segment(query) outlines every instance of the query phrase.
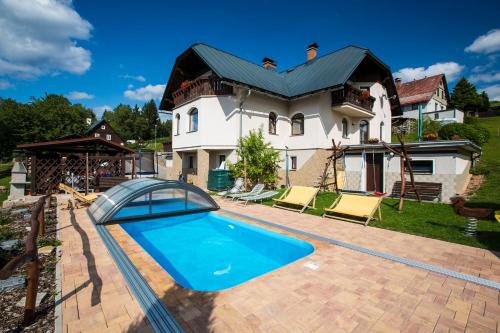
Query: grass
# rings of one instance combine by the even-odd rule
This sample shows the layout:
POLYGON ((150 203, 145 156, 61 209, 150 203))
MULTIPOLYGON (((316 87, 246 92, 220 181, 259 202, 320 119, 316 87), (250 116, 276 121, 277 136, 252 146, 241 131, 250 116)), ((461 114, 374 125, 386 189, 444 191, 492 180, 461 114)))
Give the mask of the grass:
POLYGON ((500 117, 492 117, 490 118, 480 118, 479 123, 488 129, 491 135, 490 140, 482 146, 483 154, 480 164, 484 167, 489 170, 485 180, 481 187, 470 200, 470 206, 483 207, 489 207, 500 211, 500 135, 500 117))
MULTIPOLYGON (((11 177, 10 175, 10 171, 12 167, 12 163, 2 163, 4 164, 0 164, 0 186, 4 186, 9 189, 11 177)), ((7 199, 8 195, 8 193, 0 193, 0 205, 7 199)))
MULTIPOLYGON (((464 235, 465 218, 455 214, 451 206, 446 204, 424 202, 420 203, 413 201, 405 201, 403 213, 397 211, 398 199, 387 198, 383 200, 381 208, 382 210, 382 221, 372 221, 369 226, 379 228, 392 230, 415 235, 481 248, 500 251, 500 223, 492 221, 479 221, 478 228, 477 237, 468 237, 464 235)), ((319 216, 323 215, 323 209, 330 206, 337 197, 337 193, 327 192, 323 192, 318 194, 316 202, 316 209, 312 209, 308 208, 304 213, 319 216)), ((274 203, 270 199, 263 202, 266 205, 270 206, 274 203)), ((283 191, 281 189, 275 197, 280 196, 283 191)))

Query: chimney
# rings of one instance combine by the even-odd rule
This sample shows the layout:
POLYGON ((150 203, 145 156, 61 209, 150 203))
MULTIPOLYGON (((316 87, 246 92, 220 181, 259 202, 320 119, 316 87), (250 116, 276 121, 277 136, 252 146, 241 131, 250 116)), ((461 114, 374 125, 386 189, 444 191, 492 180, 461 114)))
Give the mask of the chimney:
POLYGON ((262 64, 265 69, 272 70, 276 70, 277 65, 276 65, 275 61, 269 58, 266 57, 262 59, 262 64))
POLYGON ((395 81, 396 89, 399 89, 401 86, 401 78, 396 78, 395 81))
POLYGON ((317 50, 319 46, 318 45, 317 43, 311 43, 307 48, 307 60, 308 62, 316 58, 317 54, 317 50))

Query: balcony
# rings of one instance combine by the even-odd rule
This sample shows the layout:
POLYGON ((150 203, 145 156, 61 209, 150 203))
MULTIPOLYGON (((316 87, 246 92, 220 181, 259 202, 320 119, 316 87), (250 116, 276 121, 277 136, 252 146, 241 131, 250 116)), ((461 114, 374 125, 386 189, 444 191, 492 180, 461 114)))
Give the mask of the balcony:
POLYGON ((201 78, 193 81, 189 81, 182 82, 184 86, 172 93, 173 101, 176 107, 193 99, 200 96, 208 96, 231 95, 233 92, 233 87, 222 83, 222 81, 216 78, 201 78))
POLYGON ((343 89, 336 90, 332 92, 332 110, 337 111, 346 115, 353 117, 372 117, 375 115, 372 111, 373 105, 375 101, 375 98, 369 95, 369 92, 357 89, 349 85, 344 85, 343 89))

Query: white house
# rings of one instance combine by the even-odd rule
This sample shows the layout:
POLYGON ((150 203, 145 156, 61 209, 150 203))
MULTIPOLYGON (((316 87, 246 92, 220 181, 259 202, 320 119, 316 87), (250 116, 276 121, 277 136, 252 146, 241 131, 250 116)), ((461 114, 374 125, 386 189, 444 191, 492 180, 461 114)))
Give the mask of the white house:
POLYGON ((463 123, 464 114, 462 110, 448 108, 449 94, 445 74, 436 75, 413 81, 402 83, 400 79, 396 78, 396 86, 403 114, 394 116, 394 118, 419 119, 419 107, 421 108, 423 117, 429 117, 430 119, 446 123, 453 122, 463 123))
POLYGON ((311 185, 321 174, 333 139, 347 145, 367 143, 369 138, 391 142, 391 117, 400 113, 400 106, 390 68, 367 49, 354 46, 349 46, 317 58, 317 44, 311 44, 307 49, 305 63, 279 72, 273 60, 264 57, 262 66, 204 44, 195 44, 177 58, 162 99, 160 109, 172 111, 173 127, 173 166, 169 177, 176 178, 181 173, 196 185, 205 188, 209 170, 217 167, 225 160, 236 160, 235 149, 239 138, 258 128, 262 128, 267 141, 282 152, 282 160, 287 146, 290 160, 290 179, 293 184, 311 185))

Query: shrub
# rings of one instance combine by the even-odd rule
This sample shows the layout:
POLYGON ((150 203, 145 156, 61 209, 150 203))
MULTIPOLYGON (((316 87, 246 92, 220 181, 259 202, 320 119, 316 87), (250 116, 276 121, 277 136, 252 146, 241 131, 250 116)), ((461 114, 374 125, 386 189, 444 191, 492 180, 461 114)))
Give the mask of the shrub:
POLYGON ((467 139, 476 144, 481 145, 485 143, 489 140, 490 134, 488 130, 484 127, 478 124, 469 124, 452 123, 444 126, 439 130, 439 137, 443 139, 448 140, 467 139))
POLYGON ((470 169, 470 173, 474 175, 488 175, 490 171, 487 167, 481 164, 479 164, 474 167, 470 169))

